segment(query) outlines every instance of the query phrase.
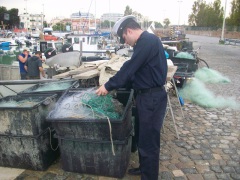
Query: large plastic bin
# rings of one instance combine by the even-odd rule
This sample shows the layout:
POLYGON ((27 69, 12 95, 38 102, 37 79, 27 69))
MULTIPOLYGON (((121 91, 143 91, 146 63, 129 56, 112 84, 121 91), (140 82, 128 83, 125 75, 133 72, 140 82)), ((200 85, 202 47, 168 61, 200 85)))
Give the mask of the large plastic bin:
POLYGON ((56 101, 56 94, 20 94, 13 96, 8 96, 0 99, 0 134, 13 135, 38 135, 48 127, 52 125, 48 121, 47 123, 46 118, 49 112, 54 108, 56 101))
POLYGON ((188 71, 186 72, 194 72, 198 69, 198 65, 196 63, 196 59, 190 59, 182 58, 174 57, 170 57, 170 58, 175 66, 175 64, 177 64, 181 63, 188 64, 188 71))
POLYGON ((55 149, 51 149, 58 147, 58 142, 56 138, 53 138, 54 132, 48 128, 40 134, 36 136, 18 136, 4 135, 0 135, 0 166, 16 168, 28 169, 35 170, 46 170, 59 156, 59 148, 55 149))
POLYGON ((75 86, 78 86, 79 84, 77 80, 61 80, 63 81, 50 82, 44 83, 40 83, 33 86, 19 93, 20 94, 26 94, 33 93, 42 94, 51 93, 59 95, 57 97, 59 98, 64 92, 66 90, 75 86))
MULTIPOLYGON (((108 120, 107 118, 101 119, 97 117, 95 119, 75 118, 71 117, 63 118, 54 117, 57 113, 58 108, 66 94, 68 95, 68 97, 74 96, 74 93, 84 91, 84 89, 70 89, 65 92, 63 96, 59 99, 54 110, 50 112, 46 120, 52 123, 53 126, 56 131, 57 135, 66 138, 66 137, 71 138, 78 138, 92 140, 110 140, 110 130, 108 120)), ((133 127, 131 118, 132 112, 132 106, 133 90, 131 90, 130 93, 127 93, 127 100, 123 99, 119 101, 124 101, 124 108, 123 115, 118 119, 109 119, 111 124, 112 132, 112 136, 113 140, 121 140, 125 139, 125 137, 129 135, 133 127)), ((67 110, 63 110, 66 112, 67 114, 67 110)))
POLYGON ((96 175, 107 176, 118 178, 122 178, 125 174, 127 169, 130 157, 131 151, 131 138, 129 135, 125 140, 121 141, 113 141, 113 144, 115 152, 115 156, 113 155, 110 141, 86 141, 75 139, 70 139, 58 138, 61 156, 61 165, 63 170, 72 172, 90 174, 96 175))

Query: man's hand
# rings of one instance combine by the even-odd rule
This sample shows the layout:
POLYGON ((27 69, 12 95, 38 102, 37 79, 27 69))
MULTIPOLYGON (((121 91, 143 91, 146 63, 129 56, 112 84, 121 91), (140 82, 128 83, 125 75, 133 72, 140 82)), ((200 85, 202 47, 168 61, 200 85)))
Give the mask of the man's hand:
POLYGON ((101 95, 107 95, 108 93, 108 92, 103 84, 101 87, 96 90, 96 94, 100 96, 101 95))

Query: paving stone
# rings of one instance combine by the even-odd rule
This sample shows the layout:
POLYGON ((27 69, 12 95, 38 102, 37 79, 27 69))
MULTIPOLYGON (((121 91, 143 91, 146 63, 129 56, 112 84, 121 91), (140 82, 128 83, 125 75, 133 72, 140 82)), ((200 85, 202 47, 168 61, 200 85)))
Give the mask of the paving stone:
POLYGON ((223 172, 220 166, 210 166, 210 169, 215 172, 218 173, 219 173, 223 172))
POLYGON ((207 165, 195 165, 195 167, 200 174, 203 174, 210 171, 209 166, 207 165))
POLYGON ((203 178, 201 174, 187 174, 187 176, 188 180, 203 180, 203 178))
POLYGON ((231 173, 230 175, 232 179, 236 180, 240 180, 240 175, 235 173, 231 173))
POLYGON ((204 154, 202 155, 201 155, 204 160, 209 160, 214 159, 213 155, 211 154, 204 154))
POLYGON ((240 166, 236 166, 238 167, 234 167, 234 168, 236 172, 236 173, 240 175, 240 166))
POLYGON ((168 171, 164 171, 159 173, 161 174, 159 175, 161 179, 168 180, 172 180, 173 175, 172 174, 172 173, 168 171))
POLYGON ((227 165, 230 166, 235 166, 240 167, 240 162, 238 161, 233 161, 229 160, 231 161, 227 161, 227 165))
POLYGON ((224 173, 235 173, 235 171, 233 167, 227 166, 223 166, 220 168, 222 168, 224 173))
POLYGON ((183 176, 179 177, 175 177, 172 179, 177 180, 187 180, 187 178, 183 176))
POLYGON ((174 176, 175 177, 184 176, 184 173, 180 170, 173 170, 172 172, 174 176))
POLYGON ((181 157, 180 156, 179 161, 185 163, 190 161, 192 160, 188 157, 182 156, 184 157, 181 157))
POLYGON ((192 160, 202 160, 203 159, 201 155, 197 155, 194 154, 189 156, 192 160))
POLYGON ((230 178, 230 174, 220 173, 216 173, 217 178, 223 180, 229 180, 230 178))
POLYGON ((187 151, 183 151, 179 152, 179 153, 184 156, 188 156, 189 154, 189 152, 187 151))
POLYGON ((170 170, 177 170, 178 168, 174 165, 176 164, 171 164, 166 167, 170 170))
POLYGON ((218 160, 222 159, 221 155, 217 154, 213 154, 213 157, 218 160))
POLYGON ((183 168, 182 171, 186 174, 197 174, 198 173, 196 169, 197 168, 183 168))
POLYGON ((234 149, 223 149, 223 152, 226 154, 236 154, 236 150, 234 149))
POLYGON ((215 174, 213 173, 205 173, 207 174, 203 174, 203 176, 204 180, 217 180, 217 178, 215 174))
POLYGON ((171 156, 165 155, 160 155, 160 160, 162 161, 171 160, 171 156))

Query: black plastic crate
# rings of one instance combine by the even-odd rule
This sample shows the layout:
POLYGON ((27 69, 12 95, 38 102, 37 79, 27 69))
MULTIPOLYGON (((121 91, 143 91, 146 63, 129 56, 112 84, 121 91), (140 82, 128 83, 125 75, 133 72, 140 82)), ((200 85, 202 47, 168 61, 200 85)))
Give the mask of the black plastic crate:
POLYGON ((130 135, 129 137, 122 141, 113 141, 113 144, 115 152, 115 156, 113 155, 111 143, 110 141, 84 141, 76 139, 70 139, 58 138, 61 156, 61 165, 63 170, 72 172, 89 174, 119 178, 121 178, 125 175, 128 165, 130 159, 131 149, 131 141, 132 139, 130 135))
MULTIPOLYGON (((92 140, 110 140, 110 131, 108 119, 106 118, 101 119, 95 116, 95 119, 91 119, 68 117, 61 118, 55 117, 59 108, 58 104, 59 105, 62 101, 66 94, 71 97, 74 93, 84 91, 84 89, 70 89, 65 92, 61 98, 57 101, 56 108, 52 111, 51 111, 46 119, 47 121, 51 122, 58 136, 72 138, 78 138, 92 140)), ((132 130, 133 127, 131 118, 132 114, 132 107, 133 91, 132 89, 129 93, 122 92, 125 94, 124 99, 119 98, 126 103, 124 107, 123 115, 118 119, 109 119, 111 125, 112 133, 112 140, 122 140, 126 138, 132 130), (126 102, 126 94, 128 99, 126 102)), ((67 113, 67 109, 63 111, 67 113)), ((121 95, 121 92, 117 93, 121 95)))
POLYGON ((58 81, 44 83, 40 83, 35 85, 20 92, 19 94, 28 94, 33 93, 42 94, 51 93, 59 95, 57 97, 59 98, 64 92, 66 90, 75 86, 79 87, 79 82, 76 80, 60 80, 58 81))
POLYGON ((18 136, 4 135, 0 135, 0 166, 16 168, 28 169, 35 170, 45 170, 58 158, 60 154, 59 152, 59 148, 55 148, 58 146, 58 140, 55 138, 53 138, 54 132, 49 128, 48 128, 37 136, 18 136))
POLYGON ((184 73, 188 71, 188 64, 186 63, 174 63, 175 66, 177 66, 177 71, 175 72, 180 73, 184 73))
POLYGON ((186 72, 194 72, 198 69, 198 65, 196 63, 196 59, 190 59, 182 58, 172 57, 170 58, 175 66, 176 63, 181 63, 188 64, 188 71, 186 72))
POLYGON ((52 125, 48 121, 47 123, 46 118, 49 112, 54 108, 56 101, 56 95, 50 94, 21 94, 13 96, 8 96, 0 99, 0 123, 1 121, 0 130, 0 134, 13 135, 37 135, 44 131, 48 127, 52 125))

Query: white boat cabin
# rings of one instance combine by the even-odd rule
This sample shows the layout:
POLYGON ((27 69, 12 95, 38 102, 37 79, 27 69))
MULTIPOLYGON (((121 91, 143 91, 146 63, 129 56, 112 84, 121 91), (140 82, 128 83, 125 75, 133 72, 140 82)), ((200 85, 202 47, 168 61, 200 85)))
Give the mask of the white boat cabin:
POLYGON ((72 44, 73 50, 82 51, 87 56, 95 54, 95 52, 99 50, 99 39, 100 37, 96 35, 88 34, 76 34, 74 35, 68 35, 67 38, 67 43, 72 44))

